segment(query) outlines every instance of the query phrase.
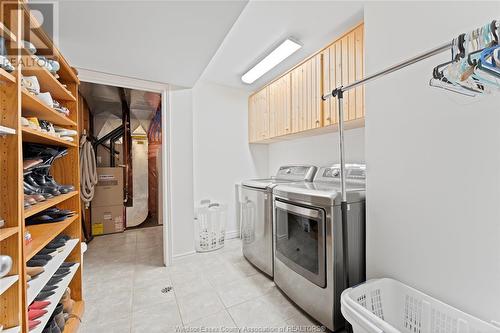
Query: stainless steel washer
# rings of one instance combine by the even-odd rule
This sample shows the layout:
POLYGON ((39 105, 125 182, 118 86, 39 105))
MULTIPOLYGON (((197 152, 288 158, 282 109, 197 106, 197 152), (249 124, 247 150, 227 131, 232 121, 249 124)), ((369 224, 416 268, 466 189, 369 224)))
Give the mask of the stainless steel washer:
POLYGON ((272 230, 273 232, 272 213, 273 204, 272 197, 272 188, 278 184, 297 182, 312 182, 317 168, 314 166, 303 166, 286 166, 280 167, 275 177, 268 179, 264 179, 250 180, 242 182, 240 198, 241 230, 243 251, 243 255, 254 265, 269 276, 273 277, 273 243, 272 230))
MULTIPOLYGON (((291 184, 281 184, 273 188, 274 205, 274 282, 291 299, 305 311, 332 331, 342 328, 344 324, 340 309, 340 296, 344 289, 343 276, 343 267, 341 211, 340 166, 319 168, 313 183, 291 184)), ((348 236, 350 281, 353 285, 365 281, 365 166, 358 164, 346 164, 348 213, 348 236)))

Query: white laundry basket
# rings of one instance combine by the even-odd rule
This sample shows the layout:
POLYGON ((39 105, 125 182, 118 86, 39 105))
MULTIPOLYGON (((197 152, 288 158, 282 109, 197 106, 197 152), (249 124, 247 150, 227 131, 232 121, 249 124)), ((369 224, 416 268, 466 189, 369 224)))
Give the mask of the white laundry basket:
POLYGON ((354 333, 397 333, 401 332, 424 333, 500 333, 500 328, 469 315, 393 279, 383 278, 368 281, 362 284, 344 291, 341 297, 341 311, 345 318, 353 327, 354 333))
POLYGON ((199 252, 206 252, 216 250, 221 248, 224 246, 227 217, 227 205, 216 203, 211 203, 207 200, 203 200, 197 210, 194 226, 196 251, 199 252))

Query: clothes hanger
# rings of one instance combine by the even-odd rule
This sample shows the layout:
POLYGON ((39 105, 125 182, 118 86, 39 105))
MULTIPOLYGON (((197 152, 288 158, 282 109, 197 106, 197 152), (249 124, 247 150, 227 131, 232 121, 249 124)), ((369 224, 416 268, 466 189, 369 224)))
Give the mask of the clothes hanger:
POLYGON ((466 96, 471 97, 475 97, 477 94, 477 92, 465 88, 460 86, 457 86, 451 83, 448 83, 439 79, 431 78, 429 82, 429 86, 438 88, 450 91, 466 96))

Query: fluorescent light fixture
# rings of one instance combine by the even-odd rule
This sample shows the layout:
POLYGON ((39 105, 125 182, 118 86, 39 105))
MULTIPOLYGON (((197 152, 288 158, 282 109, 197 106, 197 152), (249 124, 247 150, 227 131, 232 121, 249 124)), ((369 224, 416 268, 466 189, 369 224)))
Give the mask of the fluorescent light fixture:
POLYGON ((245 83, 250 84, 254 82, 259 78, 302 47, 300 44, 288 38, 269 54, 256 65, 243 75, 241 79, 245 83))

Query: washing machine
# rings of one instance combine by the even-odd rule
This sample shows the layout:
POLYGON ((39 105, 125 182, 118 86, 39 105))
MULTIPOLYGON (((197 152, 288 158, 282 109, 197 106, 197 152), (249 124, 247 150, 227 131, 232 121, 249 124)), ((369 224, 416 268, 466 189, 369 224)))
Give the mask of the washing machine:
POLYGON ((299 183, 312 182, 317 168, 309 165, 293 165, 289 166, 283 166, 278 169, 276 176, 268 179, 258 179, 243 181, 241 185, 239 204, 243 253, 246 259, 263 272, 272 278, 273 275, 273 224, 272 220, 273 214, 273 209, 272 190, 275 185, 281 184, 298 182, 299 183))
MULTIPOLYGON (((274 241, 274 280, 277 286, 294 302, 306 312, 329 329, 335 331, 343 328, 344 324, 340 308, 340 293, 345 289, 343 275, 343 257, 342 236, 340 164, 332 166, 319 168, 312 183, 302 183, 280 184, 273 187, 274 241)), ((365 280, 365 166, 361 164, 346 164, 346 182, 348 209, 348 247, 350 284, 355 285, 365 280)))

